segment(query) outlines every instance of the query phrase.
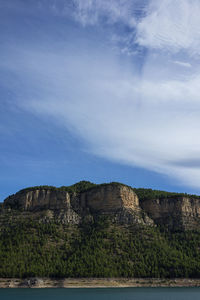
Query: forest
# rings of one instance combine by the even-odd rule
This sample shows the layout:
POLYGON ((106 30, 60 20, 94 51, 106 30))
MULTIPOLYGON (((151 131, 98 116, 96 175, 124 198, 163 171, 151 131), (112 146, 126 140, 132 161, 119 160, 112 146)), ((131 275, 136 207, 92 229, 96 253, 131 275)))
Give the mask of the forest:
MULTIPOLYGON (((24 278, 29 277, 50 277, 54 278, 75 277, 89 277, 160 278, 173 278, 177 277, 192 278, 200 278, 200 232, 170 229, 164 225, 150 226, 131 224, 121 224, 113 223, 109 216, 100 216, 92 220, 88 220, 77 225, 70 225, 64 224, 54 218, 44 222, 41 218, 37 216, 37 212, 27 212, 9 208, 4 210, 1 206, 0 211, 0 277, 24 278)), ((86 191, 101 186, 87 181, 82 181, 73 185, 60 187, 42 186, 27 188, 18 192, 19 194, 29 190, 40 189, 60 190, 67 191, 71 194, 86 191)), ((131 187, 138 196, 140 200, 164 198, 174 198, 187 195, 182 193, 174 193, 149 189, 131 187)), ((113 182, 110 185, 121 185, 121 183, 113 182)), ((200 197, 192 194, 193 199, 200 197)))
POLYGON ((112 224, 108 218, 100 218, 96 222, 83 224, 78 226, 69 226, 54 222, 44 224, 30 218, 20 218, 16 216, 17 212, 10 212, 9 223, 2 223, 0 233, 0 277, 15 277, 20 278, 40 276, 38 277, 46 277, 60 278, 67 277, 110 277, 163 278, 188 277, 195 278, 200 277, 200 232, 174 231, 170 231, 164 228, 154 227, 145 227, 132 225, 123 226, 118 224, 112 224))

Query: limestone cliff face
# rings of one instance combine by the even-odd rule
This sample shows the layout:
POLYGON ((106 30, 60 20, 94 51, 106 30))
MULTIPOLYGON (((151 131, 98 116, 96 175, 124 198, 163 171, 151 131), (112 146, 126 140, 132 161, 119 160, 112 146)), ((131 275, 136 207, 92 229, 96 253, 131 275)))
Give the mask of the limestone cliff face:
POLYGON ((162 225, 166 225, 172 228, 178 228, 193 229, 200 228, 200 199, 195 199, 191 197, 178 197, 180 198, 175 198, 153 199, 149 199, 139 202, 142 208, 149 216, 151 218, 158 224, 162 225))
POLYGON ((146 213, 144 213, 139 205, 139 201, 138 197, 132 189, 126 186, 122 185, 114 185, 103 185, 85 192, 81 193, 79 200, 79 207, 81 207, 83 211, 89 211, 93 215, 99 215, 99 214, 111 216, 112 221, 117 223, 132 224, 144 224, 153 225, 154 223, 152 219, 150 219, 146 213))
POLYGON ((115 185, 110 184, 99 186, 85 192, 71 195, 67 192, 59 190, 43 189, 24 190, 9 197, 4 201, 4 208, 8 207, 16 209, 21 209, 25 211, 29 211, 48 210, 53 211, 53 216, 62 222, 76 224, 87 218, 89 219, 97 217, 99 215, 109 215, 113 222, 117 222, 129 224, 131 223, 152 224, 154 223, 144 212, 143 214, 139 204, 139 199, 132 189, 123 185, 115 185))
POLYGON ((133 190, 125 186, 106 185, 85 192, 80 195, 80 206, 89 208, 92 212, 102 212, 106 213, 119 211, 123 208, 130 209, 137 211, 142 210, 139 206, 139 200, 137 196, 133 191, 133 190))
POLYGON ((176 229, 200 229, 200 199, 189 197, 183 197, 156 199, 147 199, 145 200, 139 199, 135 192, 130 187, 120 184, 106 184, 97 186, 81 193, 71 193, 57 189, 33 189, 23 190, 5 199, 3 206, 5 208, 18 209, 30 212, 37 211, 46 211, 45 220, 53 218, 60 222, 68 224, 77 224, 86 220, 93 220, 100 215, 109 216, 112 222, 126 224, 161 225, 176 229))
POLYGON ((41 189, 37 189, 35 190, 21 191, 5 199, 3 207, 7 207, 21 209, 26 211, 30 211, 49 210, 54 212, 53 214, 48 212, 46 219, 50 219, 55 216, 63 223, 78 224, 80 221, 80 216, 72 209, 70 201, 70 193, 63 191, 51 190, 41 189))
POLYGON ((37 190, 33 190, 27 191, 25 190, 15 194, 5 199, 4 204, 6 206, 21 208, 25 210, 46 209, 66 209, 70 207, 70 196, 68 192, 62 191, 58 191, 42 189, 35 189, 37 190))

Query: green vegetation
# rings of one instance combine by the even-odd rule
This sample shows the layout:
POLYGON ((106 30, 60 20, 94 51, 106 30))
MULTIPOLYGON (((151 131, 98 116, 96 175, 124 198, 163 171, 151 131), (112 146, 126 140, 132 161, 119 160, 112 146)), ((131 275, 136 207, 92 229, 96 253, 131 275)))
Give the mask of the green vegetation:
POLYGON ((195 195, 190 195, 186 193, 182 193, 168 192, 164 191, 156 190, 141 188, 133 188, 133 189, 138 196, 140 200, 153 199, 173 198, 177 198, 185 196, 189 196, 193 198, 200 198, 199 196, 195 195))
MULTIPOLYGON (((101 186, 110 185, 123 185, 128 186, 126 185, 121 183, 115 182, 99 184, 95 184, 88 181, 81 181, 77 183, 70 186, 63 186, 59 187, 49 186, 48 185, 29 187, 24 189, 18 192, 19 193, 26 191, 40 189, 66 191, 70 193, 70 194, 74 193, 78 193, 90 190, 101 186)), ((177 198, 185 196, 189 196, 193 198, 200 199, 200 196, 196 195, 193 195, 185 193, 168 192, 159 190, 155 190, 143 188, 134 188, 130 186, 129 185, 138 196, 140 200, 152 199, 169 198, 177 198)))
POLYGON ((24 213, 23 218, 19 212, 8 212, 1 220, 0 243, 0 277, 20 277, 20 278, 33 276, 50 277, 156 277, 164 278, 183 277, 200 277, 200 232, 178 232, 166 231, 160 228, 127 226, 123 226, 111 224, 108 219, 100 219, 94 223, 88 223, 72 227, 53 222, 44 224, 24 213))
MULTIPOLYGON (((95 221, 86 221, 78 226, 69 226, 60 223, 55 219, 45 219, 45 211, 32 213, 15 209, 8 210, 0 209, 0 277, 30 277, 34 276, 45 277, 142 277, 172 278, 177 277, 200 278, 200 231, 173 231, 168 228, 130 225, 124 226, 111 223, 109 219, 100 217, 95 221)), ((71 194, 90 190, 100 186, 87 181, 82 181, 73 185, 60 187, 40 186, 21 190, 18 194, 29 190, 42 189, 67 191, 71 194)), ((173 193, 156 190, 130 187, 135 191, 141 201, 147 199, 176 198, 188 195, 181 193, 173 193)), ((123 185, 112 181, 111 185, 123 185)), ((200 198, 200 196, 191 195, 195 198, 200 198)))
POLYGON ((20 193, 31 190, 39 190, 37 189, 45 190, 66 191, 70 193, 74 193, 75 192, 77 193, 85 191, 96 186, 98 186, 97 185, 88 181, 81 181, 77 183, 70 186, 65 186, 57 187, 53 186, 45 185, 30 187, 21 190, 17 193, 20 193))

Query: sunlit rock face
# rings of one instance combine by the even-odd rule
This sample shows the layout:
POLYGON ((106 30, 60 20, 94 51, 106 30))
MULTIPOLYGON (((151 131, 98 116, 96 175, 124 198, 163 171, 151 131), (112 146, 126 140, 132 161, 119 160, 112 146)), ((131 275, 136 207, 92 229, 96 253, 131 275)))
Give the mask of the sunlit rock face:
POLYGON ((53 218, 62 223, 71 224, 78 224, 84 221, 93 221, 100 216, 108 216, 113 223, 130 224, 137 224, 153 226, 164 226, 173 229, 200 229, 200 199, 186 196, 155 199, 150 199, 140 200, 134 191, 129 187, 122 184, 106 184, 93 187, 84 192, 76 193, 70 193, 59 189, 37 188, 23 190, 5 199, 3 206, 4 209, 13 209, 25 212, 37 213, 46 211, 45 222, 53 218))
POLYGON ((7 206, 20 208, 25 210, 46 209, 62 209, 66 208, 66 209, 70 207, 70 196, 68 192, 62 191, 51 190, 41 189, 35 189, 37 190, 32 190, 26 191, 26 190, 19 192, 14 195, 10 196, 4 201, 4 205, 7 206))
POLYGON ((88 210, 93 216, 100 215, 100 214, 110 216, 112 221, 117 223, 128 224, 141 224, 152 225, 154 224, 153 220, 148 217, 146 213, 142 211, 141 207, 139 205, 139 201, 138 197, 134 191, 129 187, 122 185, 118 185, 106 184, 108 185, 103 185, 82 193, 79 198, 79 205, 84 211, 88 210))
POLYGON ((139 205, 139 201, 138 197, 132 189, 123 185, 108 184, 95 187, 85 192, 79 193, 69 193, 65 191, 48 189, 33 189, 23 190, 5 199, 4 204, 4 208, 17 209, 24 211, 35 212, 47 210, 54 212, 50 214, 46 214, 45 219, 46 220, 50 219, 50 215, 57 218, 60 222, 70 224, 77 224, 85 220, 93 220, 101 215, 109 216, 112 222, 127 224, 153 224, 153 221, 148 217, 146 213, 143 213, 139 205))
POLYGON ((96 212, 114 212, 124 208, 136 210, 140 210, 139 204, 139 200, 137 196, 133 191, 132 189, 122 185, 117 186, 113 185, 104 185, 97 188, 95 188, 86 192, 85 192, 80 195, 80 205, 83 207, 88 207, 91 211, 96 212))
POLYGON ((178 198, 148 199, 140 202, 141 207, 156 223, 160 225, 164 225, 174 229, 182 228, 187 229, 196 229, 200 228, 200 199, 189 197, 176 197, 178 198))
POLYGON ((49 189, 35 189, 33 190, 23 190, 5 199, 4 204, 4 208, 19 209, 23 211, 35 212, 42 211, 46 210, 46 214, 43 218, 43 220, 48 222, 53 218, 55 218, 62 223, 71 224, 78 224, 82 218, 72 209, 70 201, 70 194, 65 191, 53 190, 49 189))

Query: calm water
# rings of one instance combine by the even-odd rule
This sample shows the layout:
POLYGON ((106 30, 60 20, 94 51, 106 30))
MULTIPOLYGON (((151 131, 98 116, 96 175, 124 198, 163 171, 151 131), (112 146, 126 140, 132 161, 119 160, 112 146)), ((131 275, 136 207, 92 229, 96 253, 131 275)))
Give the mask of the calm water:
POLYGON ((200 299, 200 288, 122 288, 110 288, 100 289, 95 289, 0 289, 0 300, 44 300, 65 300, 63 299, 70 300, 86 300, 90 299, 99 300, 146 300, 193 300, 200 299))

